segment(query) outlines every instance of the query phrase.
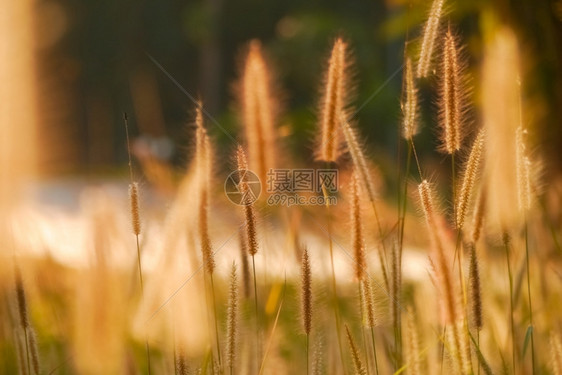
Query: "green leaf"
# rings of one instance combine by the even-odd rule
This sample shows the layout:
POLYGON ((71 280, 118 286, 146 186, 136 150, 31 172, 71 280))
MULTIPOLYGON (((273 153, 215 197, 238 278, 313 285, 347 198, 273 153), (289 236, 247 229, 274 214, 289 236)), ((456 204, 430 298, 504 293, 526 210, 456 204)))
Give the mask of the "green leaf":
POLYGON ((529 340, 532 336, 533 332, 533 326, 531 325, 529 325, 527 329, 524 341, 523 349, 522 354, 523 359, 525 356, 529 341, 529 340))
MULTIPOLYGON (((468 332, 475 348, 479 363, 482 368, 487 375, 493 375, 491 368, 487 362, 485 358, 481 352, 478 344, 475 340, 473 336, 470 332, 468 332)), ((502 359, 503 361, 503 356, 502 359)))

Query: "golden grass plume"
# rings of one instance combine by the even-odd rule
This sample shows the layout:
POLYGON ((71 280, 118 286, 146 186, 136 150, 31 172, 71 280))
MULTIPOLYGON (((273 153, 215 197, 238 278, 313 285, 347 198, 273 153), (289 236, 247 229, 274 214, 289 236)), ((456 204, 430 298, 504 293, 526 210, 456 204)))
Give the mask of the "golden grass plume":
POLYGON ((402 135, 407 140, 411 140, 416 135, 419 130, 418 121, 418 112, 419 108, 417 88, 416 88, 412 64, 411 58, 408 56, 406 59, 403 82, 403 100, 401 104, 402 113, 403 117, 402 122, 402 135))
POLYGON ((479 265, 475 245, 474 243, 469 243, 468 245, 470 252, 469 279, 470 304, 472 321, 473 325, 477 330, 481 330, 483 326, 482 304, 481 287, 479 265))
POLYGON ((457 198, 455 214, 456 216, 455 220, 457 229, 461 229, 463 228, 468 209, 471 196, 477 176, 481 169, 482 161, 482 156, 484 151, 485 137, 485 131, 481 129, 473 143, 467 163, 464 171, 461 186, 457 198))
POLYGON ((277 148, 277 139, 275 125, 275 118, 279 107, 272 83, 272 75, 263 53, 261 42, 254 39, 249 43, 248 52, 246 57, 240 82, 240 91, 239 95, 240 109, 245 130, 245 135, 248 147, 249 167, 256 171, 261 180, 266 182, 267 171, 271 168, 276 168, 277 148))
POLYGON ((199 207, 198 224, 200 244, 206 273, 212 274, 215 269, 215 263, 208 227, 209 194, 210 190, 210 179, 212 164, 212 154, 210 142, 204 124, 202 112, 202 105, 200 101, 196 107, 196 154, 195 152, 199 192, 199 207))
POLYGON ((351 64, 348 49, 348 44, 341 38, 337 38, 334 43, 328 63, 328 67, 325 74, 323 92, 322 98, 320 104, 319 129, 320 129, 317 149, 316 152, 316 159, 327 162, 336 162, 341 154, 342 150, 342 142, 339 125, 341 116, 347 117, 347 113, 350 99, 349 88, 349 67, 351 64))
POLYGON ((422 43, 417 68, 417 76, 420 78, 427 77, 430 73, 434 50, 435 43, 438 35, 440 19, 442 14, 443 8, 444 0, 434 0, 431 7, 428 18, 424 26, 422 43))
POLYGON ((367 375, 367 372, 360 357, 359 351, 350 331, 347 323, 345 326, 346 334, 352 357, 354 367, 356 375, 367 375))
POLYGON ((139 188, 137 182, 132 182, 129 186, 129 197, 131 216, 131 222, 133 233, 138 236, 141 232, 141 224, 139 206, 139 188))
POLYGON ((312 326, 312 316, 313 312, 312 301, 312 280, 310 260, 308 250, 305 246, 303 251, 301 263, 301 309, 303 329, 306 334, 310 335, 311 330, 312 326))
POLYGON ((238 322, 238 278, 236 265, 233 263, 231 270, 227 313, 227 345, 226 349, 227 357, 227 365, 232 373, 235 366, 237 346, 238 322))
POLYGON ((441 143, 440 150, 449 154, 452 154, 460 150, 462 144, 462 140, 467 131, 467 122, 466 118, 468 95, 464 72, 465 68, 465 64, 462 58, 462 53, 457 46, 456 38, 449 28, 446 34, 443 38, 443 48, 440 83, 439 88, 439 117, 440 137, 441 143))
POLYGON ((364 244, 361 211, 360 190, 358 178, 356 172, 354 172, 351 179, 351 209, 352 243, 355 263, 354 264, 355 276, 359 282, 364 279, 366 272, 367 262, 366 264, 365 246, 364 244))
POLYGON ((240 176, 240 188, 242 195, 242 203, 244 207, 247 247, 249 253, 252 257, 257 253, 258 249, 257 228, 255 211, 254 210, 253 202, 249 193, 250 189, 247 183, 244 179, 245 173, 248 169, 247 159, 243 147, 238 145, 236 157, 238 169, 240 176))

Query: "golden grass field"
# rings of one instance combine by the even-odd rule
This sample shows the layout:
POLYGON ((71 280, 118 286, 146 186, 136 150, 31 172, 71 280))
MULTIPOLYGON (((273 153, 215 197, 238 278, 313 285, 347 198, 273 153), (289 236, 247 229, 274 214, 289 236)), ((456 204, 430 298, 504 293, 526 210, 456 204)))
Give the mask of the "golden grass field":
MULTIPOLYGON (((318 68, 325 67, 318 106, 311 165, 295 164, 280 135, 277 83, 264 47, 256 39, 248 42, 239 78, 235 85, 240 126, 226 159, 208 130, 217 122, 205 109, 205 98, 189 104, 194 109, 187 131, 192 154, 183 173, 135 151, 135 132, 125 114, 129 166, 119 170, 120 178, 60 183, 62 198, 74 193, 77 204, 45 204, 34 197, 26 182, 32 168, 33 151, 22 156, 22 149, 33 150, 33 114, 23 110, 33 94, 33 80, 17 80, 30 74, 29 55, 15 62, 0 61, 0 73, 7 89, 1 92, 0 120, 4 125, 0 134, 0 237, 2 241, 0 277, 0 374, 423 374, 562 374, 562 179, 541 155, 523 93, 527 82, 521 72, 521 53, 515 32, 498 22, 489 19, 482 64, 470 67, 461 33, 443 16, 445 0, 433 0, 423 27, 404 47, 402 96, 397 99, 403 113, 396 125, 400 157, 374 158, 360 135, 367 124, 358 120, 354 101, 353 52, 348 40, 338 36, 318 68), (315 190, 302 193, 303 201, 290 205, 269 199, 274 193, 295 196, 295 189, 266 191, 270 170, 337 170, 338 184, 318 183, 315 190), (437 169, 420 159, 415 142, 422 131, 432 134, 443 165, 437 169), (421 103, 433 101, 428 92, 435 95, 433 123, 420 126, 421 103), (236 204, 226 198, 226 171, 235 172, 236 204), (252 183, 246 172, 251 170, 261 182, 261 195, 255 201, 252 183)), ((15 36, 25 41, 25 16, 15 36)), ((12 5, 14 14, 25 14, 24 5, 12 5)))

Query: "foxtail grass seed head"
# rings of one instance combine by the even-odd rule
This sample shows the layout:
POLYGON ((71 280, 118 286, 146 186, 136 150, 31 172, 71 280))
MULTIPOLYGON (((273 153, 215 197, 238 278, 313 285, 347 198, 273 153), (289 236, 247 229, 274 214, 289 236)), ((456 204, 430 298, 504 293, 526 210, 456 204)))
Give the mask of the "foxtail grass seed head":
POLYGON ((344 135, 348 150, 352 158, 356 173, 360 179, 367 193, 370 202, 374 202, 375 198, 375 189, 364 153, 359 143, 357 134, 348 121, 346 120, 344 115, 340 115, 340 124, 344 135))
POLYGON ((473 243, 477 243, 480 237, 485 214, 486 206, 486 189, 485 185, 481 184, 478 194, 473 214, 472 225, 472 232, 471 237, 473 243))
POLYGON ((517 79, 519 75, 519 55, 516 37, 510 29, 505 27, 496 31, 487 43, 485 50, 482 74, 482 110, 484 127, 486 131, 485 176, 487 189, 487 224, 493 232, 500 233, 514 226, 520 218, 520 211, 512 209, 518 200, 517 194, 516 151, 516 132, 517 126, 520 122, 520 110, 519 87, 517 79))
POLYGON ((461 67, 456 46, 455 39, 449 29, 443 40, 442 75, 440 82, 439 119, 441 130, 440 132, 442 145, 442 149, 449 154, 452 154, 460 149, 461 143, 461 104, 461 92, 462 88, 461 75, 461 67))
POLYGON ((469 287, 471 306, 472 321, 474 326, 477 330, 481 330, 483 326, 482 305, 480 274, 478 260, 474 243, 470 243, 468 246, 470 250, 469 282, 469 287))
POLYGON ((516 166, 518 193, 518 204, 520 212, 525 212, 529 210, 531 206, 531 180, 530 175, 531 171, 530 160, 527 154, 525 140, 526 130, 524 130, 522 126, 519 126, 516 131, 516 166))
POLYGON ((200 243, 205 269, 208 274, 212 274, 215 269, 215 262, 209 233, 208 224, 209 199, 211 166, 211 148, 209 139, 204 125, 202 111, 202 104, 200 101, 196 107, 196 164, 198 180, 199 200, 199 213, 198 220, 200 243))
POLYGON ((341 154, 341 139, 339 126, 340 116, 345 114, 348 109, 349 93, 347 92, 349 83, 349 79, 347 70, 350 64, 348 60, 348 45, 339 37, 334 43, 328 65, 324 80, 323 96, 320 105, 319 127, 320 131, 317 151, 316 152, 316 159, 321 161, 330 162, 336 162, 341 154))
POLYGON ((304 332, 308 335, 310 335, 312 324, 312 287, 311 268, 309 256, 307 247, 305 247, 302 255, 301 268, 301 309, 303 328, 304 332))
POLYGON ((245 222, 246 232, 247 246, 249 254, 253 256, 258 252, 257 227, 255 213, 253 203, 249 194, 249 188, 247 182, 243 180, 248 166, 244 150, 241 146, 238 146, 237 155, 238 170, 240 175, 240 190, 243 195, 242 202, 244 205, 245 222))
POLYGON ((207 193, 206 189, 201 191, 199 206, 199 227, 200 243, 205 269, 208 274, 213 274, 215 267, 215 262, 211 242, 208 231, 208 202, 207 193))
POLYGON ((456 204, 457 208, 455 211, 456 217, 456 226, 458 230, 463 228, 469 205, 470 199, 478 173, 481 169, 482 162, 482 158, 485 142, 484 138, 485 134, 483 128, 478 134, 473 144, 465 169, 461 185, 456 204))
POLYGON ((235 365, 237 347, 238 303, 238 281, 236 265, 233 263, 230 276, 230 283, 227 313, 227 346, 226 350, 227 354, 227 364, 229 368, 233 369, 235 365))
POLYGON ((347 323, 345 326, 346 334, 352 357, 353 364, 354 366, 355 374, 360 375, 367 375, 367 373, 359 354, 359 351, 349 329, 347 323))
POLYGON ((355 274, 358 281, 364 280, 365 275, 366 263, 362 224, 359 185, 357 174, 354 172, 352 176, 351 187, 351 212, 352 234, 352 243, 354 251, 355 263, 354 262, 355 274))
POLYGON ((427 226, 432 242, 436 242, 438 240, 437 229, 437 225, 435 215, 436 215, 430 183, 426 180, 424 180, 419 184, 418 189, 420 200, 427 226))
POLYGON ((197 174, 199 181, 200 189, 209 189, 212 166, 212 150, 210 140, 204 125, 204 121, 202 111, 202 103, 198 102, 196 109, 196 132, 195 136, 196 140, 196 147, 195 154, 197 174))
POLYGON ((403 127, 402 132, 403 137, 407 140, 411 140, 418 132, 418 99, 411 58, 407 57, 405 65, 403 91, 403 101, 401 105, 403 117, 402 123, 403 127))
POLYGON ((371 281, 369 276, 366 276, 360 283, 363 304, 364 318, 365 319, 364 324, 367 328, 372 328, 376 327, 377 323, 375 312, 375 307, 374 298, 371 281))
POLYGON ((131 213, 131 221, 132 225, 133 233, 138 236, 141 232, 141 225, 139 207, 139 192, 138 183, 134 182, 129 185, 129 197, 131 213))
POLYGON ((268 170, 276 167, 276 156, 275 113, 278 109, 278 105, 275 100, 275 96, 272 92, 270 70, 263 55, 261 43, 257 40, 252 40, 249 45, 249 50, 247 54, 241 79, 240 106, 248 148, 249 164, 251 168, 257 172, 262 181, 266 180, 268 170))
POLYGON ((16 264, 14 268, 15 282, 15 287, 18 306, 18 310, 20 321, 21 326, 24 330, 30 327, 27 304, 23 282, 20 269, 16 264))
POLYGON ((443 9, 444 0, 434 0, 431 7, 429 15, 424 27, 422 43, 417 68, 417 77, 420 78, 427 77, 431 70, 431 66, 433 58, 434 48, 439 29, 439 24, 443 9))
POLYGON ((189 367, 187 363, 187 358, 186 360, 185 356, 178 355, 176 359, 176 370, 178 375, 189 375, 189 367))

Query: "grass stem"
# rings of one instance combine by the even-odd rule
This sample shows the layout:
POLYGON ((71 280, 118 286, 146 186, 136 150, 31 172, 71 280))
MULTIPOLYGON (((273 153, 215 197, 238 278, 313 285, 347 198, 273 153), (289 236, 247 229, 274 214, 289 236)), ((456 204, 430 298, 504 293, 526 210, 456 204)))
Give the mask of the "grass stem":
POLYGON ((217 356, 219 364, 219 368, 220 368, 222 373, 222 365, 221 354, 219 337, 218 326, 218 321, 216 304, 216 300, 213 275, 214 274, 210 273, 211 291, 212 295, 213 313, 214 317, 215 333, 216 344, 217 356))
POLYGON ((532 369, 534 375, 535 373, 535 359, 534 336, 534 332, 533 313, 531 292, 530 281, 530 266, 529 255, 528 232, 528 227, 526 218, 525 217, 524 232, 525 245, 526 257, 527 279, 528 298, 529 304, 530 324, 532 328, 530 333, 531 343, 532 369))
MULTIPOLYGON (((139 235, 137 234, 135 235, 136 239, 137 255, 139 275, 141 290, 141 294, 143 299, 144 297, 144 284, 143 279, 142 266, 140 250, 140 246, 139 235)), ((148 373, 149 375, 151 374, 151 370, 150 347, 148 341, 148 339, 145 334, 145 349, 147 357, 147 367, 148 373)))
POLYGON ((256 332, 256 362, 259 369, 260 365, 260 351, 259 346, 260 348, 259 339, 259 324, 258 301, 257 287, 256 276, 255 257, 253 254, 252 256, 253 275, 254 291, 255 310, 256 332))
POLYGON ((512 341, 512 363, 513 369, 515 372, 515 368, 516 346, 515 333, 514 318, 513 295, 513 280, 511 266, 510 257, 509 240, 509 236, 505 231, 503 235, 503 239, 505 250, 507 267, 508 271, 509 285, 510 313, 510 321, 512 341))

